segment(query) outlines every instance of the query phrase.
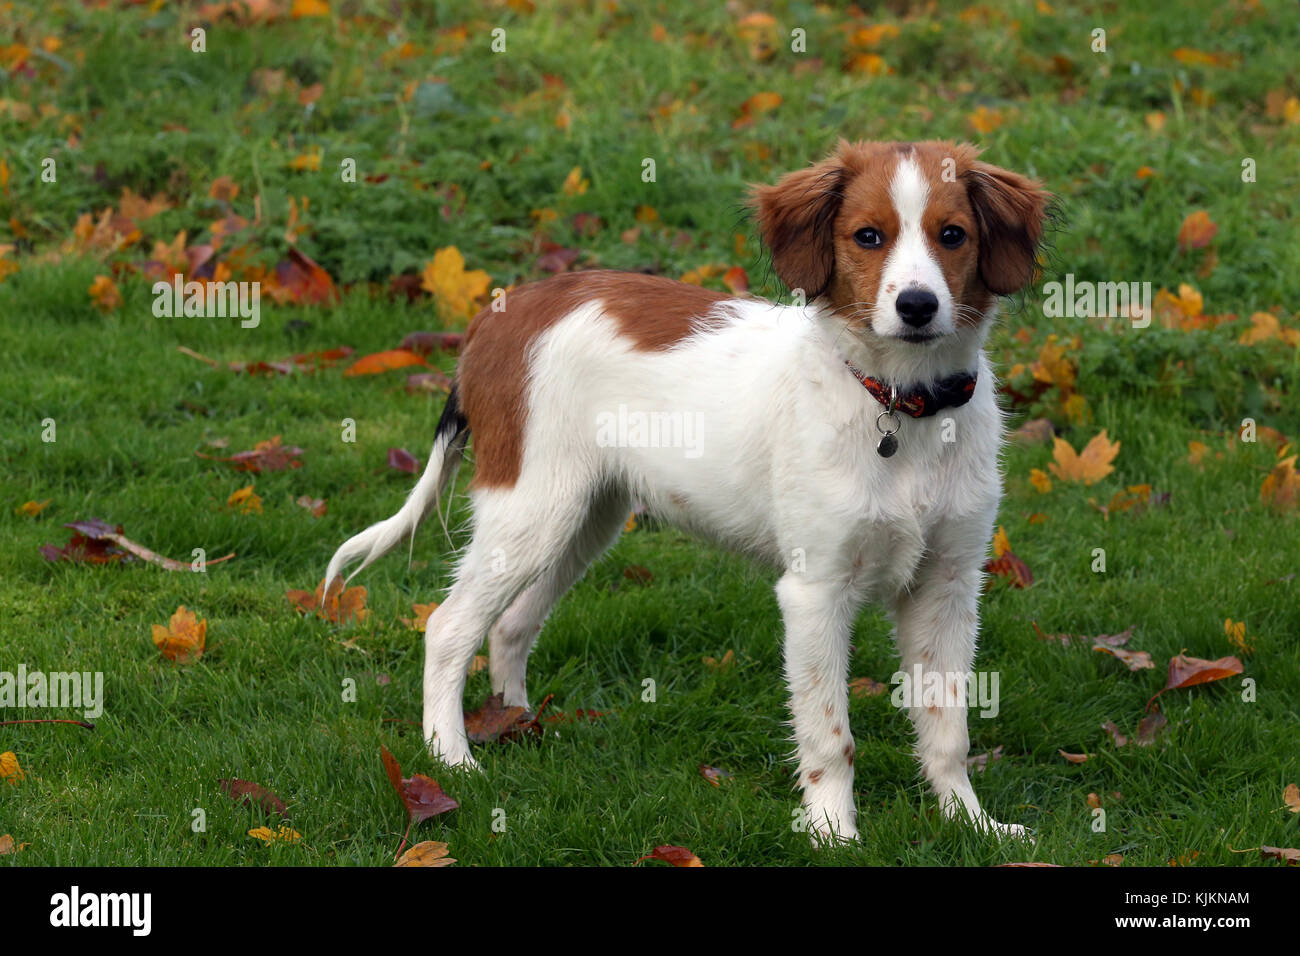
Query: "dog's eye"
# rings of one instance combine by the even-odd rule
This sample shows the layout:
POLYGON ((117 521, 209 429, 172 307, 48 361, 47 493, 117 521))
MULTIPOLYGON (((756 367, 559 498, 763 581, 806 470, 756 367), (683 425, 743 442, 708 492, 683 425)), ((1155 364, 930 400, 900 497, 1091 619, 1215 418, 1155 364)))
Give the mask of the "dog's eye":
POLYGON ((966 231, 957 225, 950 225, 944 227, 941 231, 939 238, 940 244, 949 249, 954 249, 962 245, 966 238, 966 231))
POLYGON ((877 229, 868 227, 857 230, 854 234, 854 239, 857 244, 864 248, 879 248, 883 243, 884 237, 877 229))

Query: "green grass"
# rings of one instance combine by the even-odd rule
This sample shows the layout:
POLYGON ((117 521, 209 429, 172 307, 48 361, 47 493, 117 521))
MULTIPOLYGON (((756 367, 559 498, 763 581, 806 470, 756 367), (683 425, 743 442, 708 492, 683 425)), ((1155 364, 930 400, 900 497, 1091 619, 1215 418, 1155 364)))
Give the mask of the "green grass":
MULTIPOLYGON (((33 48, 55 35, 63 45, 0 82, 0 100, 31 105, 30 117, 0 107, 0 153, 12 174, 0 201, 0 239, 19 268, 0 283, 0 535, 0 669, 103 671, 107 706, 93 733, 62 725, 0 726, 0 752, 14 751, 29 776, 17 787, 0 785, 0 831, 29 844, 14 865, 388 864, 406 823, 378 759, 385 744, 410 772, 433 774, 463 806, 414 830, 414 839, 445 839, 462 865, 628 864, 658 843, 686 844, 708 864, 987 864, 1026 858, 1076 865, 1121 851, 1127 867, 1198 851, 1195 866, 1258 862, 1231 849, 1298 845, 1300 817, 1283 811, 1282 788, 1300 777, 1295 746, 1300 680, 1297 519, 1259 500, 1275 448, 1226 440, 1248 416, 1295 439, 1300 356, 1282 343, 1237 344, 1247 315, 1279 306, 1289 327, 1300 295, 1300 126, 1265 114, 1270 89, 1300 95, 1291 77, 1300 28, 1287 3, 1262 3, 1260 12, 1199 0, 1041 15, 1027 2, 964 19, 948 4, 932 20, 880 16, 902 31, 878 50, 894 73, 873 77, 845 72, 847 17, 805 3, 773 6, 780 29, 806 28, 809 52, 753 61, 722 10, 566 4, 561 15, 435 2, 392 22, 385 3, 354 3, 345 19, 209 25, 206 54, 191 54, 177 6, 93 12, 77 4, 20 4, 0 15, 0 31, 33 48), (1195 285, 1209 313, 1242 317, 1215 330, 1114 329, 1086 319, 1044 319, 1038 290, 1013 303, 992 344, 999 369, 1033 361, 1050 333, 1069 341, 1087 417, 1069 421, 1057 388, 1012 409, 1013 423, 1048 414, 1077 449, 1101 428, 1123 443, 1114 474, 1096 485, 1034 490, 1027 477, 1051 459, 1047 445, 1008 448, 1002 525, 1037 579, 1027 591, 995 585, 985 599, 979 669, 1001 672, 1001 713, 971 722, 972 753, 1004 749, 974 785, 993 816, 1035 828, 1036 846, 1000 845, 940 819, 917 778, 906 718, 883 697, 852 701, 861 845, 817 853, 789 824, 795 807, 772 573, 648 523, 625 537, 555 609, 530 663, 530 698, 607 712, 594 723, 549 725, 559 736, 479 749, 484 775, 452 773, 425 756, 419 735, 422 642, 397 619, 443 593, 451 548, 435 528, 419 535, 410 567, 397 554, 364 573, 373 618, 350 630, 297 616, 283 593, 314 585, 338 542, 399 506, 411 479, 384 467, 390 445, 426 455, 441 399, 406 394, 402 375, 250 378, 211 369, 175 351, 178 344, 224 360, 268 359, 347 343, 361 354, 393 347, 406 332, 439 326, 432 303, 389 301, 381 287, 452 244, 501 286, 540 277, 534 209, 557 211, 545 238, 584 250, 580 264, 680 274, 710 262, 746 266, 758 294, 783 295, 752 241, 737 255, 744 187, 819 158, 836 138, 977 138, 991 161, 1042 177, 1062 201, 1046 275, 1195 285), (265 306, 256 331, 222 319, 155 319, 147 280, 121 271, 122 306, 104 315, 89 300, 89 284, 184 230, 198 243, 220 210, 207 185, 224 174, 242 186, 233 211, 262 221, 241 235, 267 265, 282 259, 289 196, 310 199, 298 245, 350 290, 332 308, 265 306), (1213 658, 1234 652, 1223 632, 1227 618, 1246 622, 1257 701, 1243 703, 1239 679, 1164 695, 1169 728, 1154 747, 1114 749, 1099 725, 1109 719, 1131 734, 1174 653, 1213 658), (129 537, 173 558, 238 552, 203 575, 46 563, 37 547, 68 538, 62 523, 91 516, 123 524, 129 537), (123 189, 167 193, 176 206, 141 224, 141 242, 105 260, 57 253, 79 217, 116 203, 123 189), (302 469, 255 476, 263 514, 235 515, 224 502, 251 479, 195 455, 209 438, 227 437, 231 453, 276 434, 305 449, 302 469), (286 799, 302 843, 265 847, 245 834, 264 819, 217 792, 221 777, 254 779, 286 799), (1131 674, 1110 656, 1038 641, 1030 621, 1050 632, 1112 633, 1131 626, 1158 669, 1131 674), (149 631, 183 603, 208 620, 208 654, 181 667, 159 657, 149 631), (1217 268, 1198 276, 1205 252, 1178 254, 1177 229, 1194 208, 1216 221, 1217 268), (1088 503, 1140 482, 1170 495, 1166 504, 1105 519, 1088 503), (256 90, 257 68, 325 89, 312 108, 256 90), (785 102, 749 128, 731 128, 742 102, 760 90, 779 90, 785 102), (1171 55, 1180 46, 1237 56, 1231 67, 1185 65, 1171 55), (1004 114, 1001 128, 976 136, 967 118, 981 105, 1004 114), (287 160, 313 146, 323 150, 320 173, 288 171, 287 160), (623 242, 640 204, 656 208, 660 223, 623 242), (434 52, 440 29, 466 25, 465 48, 434 52), (564 196, 561 184, 575 165, 591 183, 584 195, 564 196), (1105 798, 1107 832, 1093 833, 1088 793, 1105 798), (341 158, 386 181, 341 183, 341 158), (329 514, 315 521, 293 498, 327 497, 329 514), (574 213, 599 215, 602 228, 585 238, 571 224, 574 213), (695 769, 703 762, 735 775, 715 789, 695 769), (1211 445, 1202 469, 1187 463, 1188 440, 1211 445), (1107 28, 1110 53, 1090 53, 1090 30, 1107 28), (632 563, 654 572, 644 588, 622 577, 632 563), (737 665, 718 672, 701 663, 731 649, 737 665), (1069 78, 1041 68, 1057 54, 1071 59, 1069 78), (507 53, 487 51, 494 26, 507 29, 507 53), (383 58, 407 39, 421 47, 412 59, 383 58), (641 182, 641 158, 657 158, 657 183, 641 182), (1241 183, 1241 158, 1257 160, 1258 182, 1241 183), (44 157, 56 158, 57 184, 38 179, 44 157), (357 421, 356 443, 340 441, 342 419, 357 421), (12 508, 50 498, 35 520, 12 508), (643 679, 657 681, 657 702, 641 703, 643 679), (1107 572, 1091 571, 1093 548, 1106 549, 1107 572), (56 420, 57 442, 41 442, 44 418, 56 420), (190 829, 193 809, 206 810, 206 832, 190 829), (341 700, 346 678, 358 682, 356 703, 341 700), (1074 766, 1057 749, 1095 755, 1074 766)), ((857 624, 851 674, 887 681, 896 663, 885 618, 867 610, 857 624)), ((481 673, 469 679, 470 707, 489 693, 481 673)), ((0 719, 74 714, 0 710, 0 719)))

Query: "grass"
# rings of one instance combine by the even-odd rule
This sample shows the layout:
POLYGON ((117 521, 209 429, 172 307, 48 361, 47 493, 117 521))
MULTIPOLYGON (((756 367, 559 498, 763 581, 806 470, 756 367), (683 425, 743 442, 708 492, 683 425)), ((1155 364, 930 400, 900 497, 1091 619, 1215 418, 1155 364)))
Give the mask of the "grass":
MULTIPOLYGON (((1300 355, 1278 341, 1240 345, 1247 315, 1280 306, 1285 327, 1300 296, 1300 127, 1266 111, 1269 91, 1297 95, 1290 54, 1300 43, 1300 25, 1281 2, 1231 6, 1198 1, 1043 14, 1031 3, 864 20, 805 4, 773 5, 781 39, 772 58, 756 61, 722 9, 566 4, 562 14, 436 2, 391 19, 386 3, 337 4, 330 18, 208 24, 205 54, 189 51, 192 6, 90 10, 79 4, 18 4, 0 13, 0 30, 40 54, 1 50, 0 154, 10 172, 0 203, 0 242, 17 268, 0 283, 0 457, 0 668, 103 672, 107 707, 93 732, 57 725, 0 726, 0 752, 14 751, 28 777, 0 790, 0 831, 29 844, 13 865, 389 864, 406 823, 378 760, 383 744, 411 771, 437 776, 462 809, 414 828, 414 838, 446 840, 462 865, 628 864, 661 842, 687 845, 709 865, 1084 863, 1118 851, 1127 865, 1258 863, 1232 849, 1297 845, 1300 817, 1283 811, 1282 789, 1296 778, 1300 540, 1294 513, 1275 513, 1259 497, 1276 446, 1229 440, 1247 415, 1289 437, 1299 433, 1300 355), (993 162, 1040 176, 1062 199, 1046 275, 1196 286, 1208 314, 1237 313, 1237 322, 1195 331, 1043 317, 1041 284, 1008 309, 991 352, 1018 392, 1030 396, 1027 366, 1057 334, 1078 380, 1008 404, 1013 424, 1046 415, 1076 449, 1102 428, 1123 444, 1114 473, 1096 485, 1034 490, 1028 474, 1052 460, 1047 445, 1008 447, 1002 525, 1037 580, 1025 591, 996 584, 986 597, 979 667, 1002 675, 1000 714, 971 721, 972 753, 1003 749, 974 785, 994 816, 1035 828, 1035 846, 1000 845, 940 819, 917 778, 906 719, 883 696, 852 701, 861 845, 818 852, 796 831, 773 574, 647 521, 625 537, 555 609, 530 664, 531 699, 606 712, 593 723, 551 725, 546 740, 480 748, 484 775, 452 773, 425 756, 419 735, 421 640, 397 620, 446 586, 450 548, 437 530, 418 537, 410 566, 396 555, 364 573, 372 619, 352 630, 297 616, 283 594, 315 584, 336 544, 398 506, 412 480, 384 466, 389 446, 425 455, 442 399, 405 393, 402 375, 249 377, 211 369, 175 351, 178 344, 222 360, 267 359, 346 344, 361 354, 394 347, 406 332, 440 326, 431 300, 392 300, 383 287, 452 244, 499 286, 537 278, 541 239, 583 251, 579 264, 680 274, 714 262, 747 267, 755 293, 782 296, 741 214, 745 182, 768 181, 821 155, 836 138, 977 138, 993 162), (130 270, 181 229, 197 244, 224 210, 207 188, 220 175, 242 186, 230 210, 257 222, 240 235, 255 263, 283 259, 291 196, 305 225, 296 244, 348 289, 334 307, 267 304, 255 331, 230 320, 155 318, 147 279, 130 270), (1230 655, 1223 620, 1246 621, 1257 700, 1243 703, 1239 679, 1163 695, 1169 728, 1152 747, 1115 749, 1099 725, 1110 719, 1131 734, 1173 654, 1230 655), (65 521, 102 517, 163 555, 239 554, 203 575, 46 563, 37 547, 66 540, 65 521), (63 249, 79 217, 118 203, 122 189, 169 196, 174 207, 140 223, 140 241, 115 253, 63 249), (287 800, 301 843, 265 846, 245 835, 264 818, 219 794, 223 777, 257 780, 287 800), (194 454, 218 436, 235 452, 276 434, 305 449, 302 469, 247 477, 194 454), (183 603, 208 620, 208 654, 185 667, 160 658, 149 633, 183 603), (1039 641, 1030 621, 1053 633, 1110 634, 1129 627, 1158 667, 1132 674, 1110 656, 1039 641), (900 25, 876 50, 893 73, 848 72, 852 31, 876 21, 900 25), (1169 496, 1165 504, 1104 517, 1090 503, 1142 482, 1169 496), (1219 225, 1210 249, 1179 253, 1178 227, 1197 208, 1219 225), (779 90, 783 104, 748 127, 732 128, 747 97, 779 90), (95 276, 113 274, 124 301, 105 313, 86 292, 95 276), (263 514, 235 514, 226 498, 254 479, 263 514), (1221 67, 1177 60, 1181 47, 1230 56, 1221 67), (784 38, 795 25, 807 30, 808 54, 789 54, 784 38), (289 170, 290 159, 319 147, 319 172, 289 170), (282 71, 288 88, 267 94, 255 70, 282 71), (301 494, 329 499, 319 521, 293 502, 301 494), (1102 795, 1107 831, 1094 833, 1088 794, 1102 795), (699 763, 734 774, 718 789, 700 777, 699 763), (576 196, 561 187, 575 165, 590 187, 576 196), (1003 122, 984 133, 971 126, 980 107, 1003 122), (356 158, 359 183, 340 182, 341 158, 356 158), (1189 440, 1210 445, 1201 467, 1187 462, 1189 440), (1089 51, 1094 27, 1108 30, 1108 54, 1089 51), (628 564, 652 570, 647 587, 622 576, 628 564), (295 92, 319 81, 324 91, 308 109, 295 92), (716 671, 701 662, 732 650, 736 665, 716 671), (13 513, 22 502, 48 500, 38 518, 13 513), (56 159, 57 183, 39 181, 42 158, 56 159), (1258 182, 1241 182, 1242 157, 1256 159, 1258 182), (578 212, 601 218, 592 235, 572 222, 578 212), (641 181, 642 158, 657 159, 657 182, 641 181), (506 29, 506 53, 487 49, 496 26, 506 29), (342 419, 356 421, 356 443, 340 441, 342 419), (637 206, 653 206, 659 222, 637 224, 637 206), (656 703, 641 702, 643 679, 657 682, 656 703), (1092 571, 1093 548, 1106 549, 1106 572, 1092 571), (40 440, 45 418, 56 422, 57 442, 40 440), (1057 750, 1093 755, 1070 765, 1057 750)), ((870 609, 857 622, 852 674, 887 681, 896 664, 886 620, 870 609)), ((472 707, 490 690, 479 673, 466 691, 472 707)), ((0 710, 0 720, 74 714, 0 710)))

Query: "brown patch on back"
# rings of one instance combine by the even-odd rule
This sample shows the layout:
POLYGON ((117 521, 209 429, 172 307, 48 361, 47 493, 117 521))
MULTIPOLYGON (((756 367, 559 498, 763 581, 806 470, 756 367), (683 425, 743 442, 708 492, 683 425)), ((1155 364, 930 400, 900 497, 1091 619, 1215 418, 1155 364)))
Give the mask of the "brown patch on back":
POLYGON ((601 300, 606 315, 618 322, 618 332, 641 351, 657 351, 670 348, 709 324, 704 317, 714 305, 730 296, 671 279, 634 273, 601 270, 563 274, 506 292, 503 310, 484 309, 470 322, 456 377, 461 406, 472 432, 475 452, 475 473, 471 487, 510 487, 517 481, 522 462, 524 430, 528 411, 525 398, 529 351, 537 337, 580 305, 601 300))

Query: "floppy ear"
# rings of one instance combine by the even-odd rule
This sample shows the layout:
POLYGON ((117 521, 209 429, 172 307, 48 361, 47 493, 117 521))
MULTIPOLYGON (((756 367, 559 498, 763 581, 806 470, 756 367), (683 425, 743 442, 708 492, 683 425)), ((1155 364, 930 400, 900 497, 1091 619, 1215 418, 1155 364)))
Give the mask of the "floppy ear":
POLYGON ((834 270, 833 224, 841 206, 847 170, 839 157, 831 157, 803 170, 788 174, 773 185, 761 185, 753 187, 751 205, 756 209, 758 226, 764 242, 771 252, 775 271, 790 289, 803 289, 808 301, 825 292, 834 270))
POLYGON ((1035 276, 1037 247, 1041 239, 1047 207, 1052 197, 1038 182, 1013 172, 976 160, 963 175, 978 228, 979 255, 978 266, 981 279, 990 291, 1000 295, 1013 293, 1027 286, 1035 276))

